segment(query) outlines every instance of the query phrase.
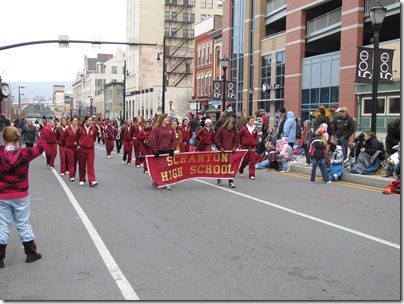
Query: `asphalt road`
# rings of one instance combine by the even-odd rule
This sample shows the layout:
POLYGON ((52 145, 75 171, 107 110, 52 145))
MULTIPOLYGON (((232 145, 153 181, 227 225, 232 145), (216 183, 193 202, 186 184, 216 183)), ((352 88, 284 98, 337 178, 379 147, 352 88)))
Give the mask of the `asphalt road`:
POLYGON ((381 189, 346 183, 309 183, 309 177, 300 174, 257 171, 255 182, 239 176, 235 180, 236 188, 230 189, 225 182, 223 187, 215 186, 215 180, 203 179, 190 180, 172 186, 172 191, 152 188, 150 178, 138 168, 121 164, 122 155, 115 154, 108 160, 103 145, 96 148, 95 169, 99 186, 92 188, 70 182, 67 176, 60 178, 58 162, 54 171, 49 170, 42 155, 30 164, 31 219, 39 252, 43 254, 43 259, 31 264, 25 263, 25 255, 14 226, 7 249, 6 267, 0 270, 0 300, 97 300, 273 300, 401 300, 401 273, 400 248, 401 232, 400 195, 383 195, 381 189))

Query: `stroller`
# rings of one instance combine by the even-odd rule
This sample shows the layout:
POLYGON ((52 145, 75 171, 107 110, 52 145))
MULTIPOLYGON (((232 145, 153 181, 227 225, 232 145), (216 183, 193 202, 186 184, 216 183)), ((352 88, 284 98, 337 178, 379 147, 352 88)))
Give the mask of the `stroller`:
POLYGON ((343 162, 343 170, 347 169, 349 171, 352 167, 354 163, 355 163, 360 152, 360 150, 364 145, 365 140, 364 139, 364 131, 357 136, 351 144, 349 144, 349 148, 350 152, 348 157, 343 162))
POLYGON ((397 165, 400 161, 399 156, 399 152, 395 152, 395 153, 381 163, 381 164, 382 169, 380 174, 382 177, 386 177, 393 176, 394 178, 398 178, 397 177, 394 171, 395 165, 397 165))

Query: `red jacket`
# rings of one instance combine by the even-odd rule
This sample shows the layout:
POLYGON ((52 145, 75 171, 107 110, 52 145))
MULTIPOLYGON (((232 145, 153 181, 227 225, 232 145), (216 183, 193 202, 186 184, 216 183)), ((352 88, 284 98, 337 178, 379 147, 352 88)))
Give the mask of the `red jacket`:
POLYGON ((233 130, 228 130, 227 127, 220 127, 216 134, 215 139, 215 144, 218 149, 224 148, 224 150, 232 150, 233 148, 237 148, 239 145, 239 136, 238 136, 236 128, 231 129, 233 130))
POLYGON ((208 131, 206 127, 204 127, 200 129, 196 136, 197 141, 198 139, 199 144, 206 145, 210 145, 213 143, 214 143, 215 134, 213 128, 211 127, 209 131, 208 131))
POLYGON ((58 126, 56 124, 53 128, 53 131, 52 129, 50 125, 51 124, 47 124, 43 129, 42 131, 47 130, 49 131, 46 133, 50 134, 47 136, 47 144, 55 144, 57 143, 59 130, 58 126))
POLYGON ((190 140, 192 133, 192 129, 189 125, 185 126, 181 125, 180 127, 179 125, 179 129, 182 133, 182 140, 186 142, 188 142, 190 140))
POLYGON ((76 140, 78 144, 78 147, 88 149, 94 148, 94 143, 96 140, 97 130, 95 126, 94 125, 90 126, 88 131, 88 133, 86 128, 84 125, 80 125, 76 133, 76 140))
POLYGON ((151 128, 147 129, 142 129, 138 134, 138 139, 143 142, 147 139, 148 139, 149 136, 151 131, 151 128))
POLYGON ((112 125, 110 126, 106 126, 104 130, 104 135, 106 140, 114 140, 115 138, 115 136, 117 132, 117 130, 112 125))
POLYGON ((125 126, 124 125, 121 129, 121 139, 122 137, 123 141, 130 142, 132 141, 132 137, 130 131, 131 128, 129 126, 129 128, 125 126))
POLYGON ((137 123, 135 123, 131 126, 130 131, 130 133, 132 137, 133 140, 137 139, 139 132, 144 128, 140 127, 137 123))
POLYGON ((28 196, 29 182, 28 177, 29 169, 29 165, 31 161, 43 153, 46 145, 46 138, 50 135, 50 131, 44 128, 41 133, 37 146, 30 148, 18 148, 11 151, 7 151, 4 146, 0 146, 0 200, 8 200, 22 198, 28 196))
POLYGON ((240 129, 238 136, 239 135, 241 147, 243 149, 248 149, 255 148, 256 146, 256 142, 258 134, 258 130, 254 127, 252 133, 249 132, 248 129, 247 125, 240 129))
POLYGON ((62 125, 61 124, 58 128, 57 137, 57 143, 62 146, 66 145, 60 141, 62 140, 60 140, 62 135, 65 130, 69 128, 67 125, 64 129, 62 125))
POLYGON ((150 133, 148 141, 150 146, 153 153, 160 151, 163 151, 176 150, 177 144, 178 142, 176 138, 176 134, 169 124, 165 127, 161 126, 157 128, 153 128, 151 132, 150 133))
POLYGON ((67 147, 68 148, 77 148, 76 134, 74 133, 71 127, 68 127, 62 134, 60 140, 60 141, 62 145, 67 147))

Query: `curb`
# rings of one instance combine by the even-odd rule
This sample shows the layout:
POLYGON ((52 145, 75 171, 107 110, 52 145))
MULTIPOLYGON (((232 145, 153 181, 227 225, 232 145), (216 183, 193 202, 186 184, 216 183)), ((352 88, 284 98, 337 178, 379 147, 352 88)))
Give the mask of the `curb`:
MULTIPOLYGON (((359 174, 343 173, 341 176, 341 181, 359 184, 385 189, 387 185, 392 183, 395 179, 392 176, 388 177, 383 177, 379 175, 363 175, 359 174)), ((290 167, 290 171, 293 172, 310 176, 312 167, 310 166, 304 166, 299 163, 295 163, 291 162, 290 167)), ((316 177, 321 177, 321 173, 318 166, 316 174, 316 177)), ((335 182, 338 183, 338 181, 335 182)))

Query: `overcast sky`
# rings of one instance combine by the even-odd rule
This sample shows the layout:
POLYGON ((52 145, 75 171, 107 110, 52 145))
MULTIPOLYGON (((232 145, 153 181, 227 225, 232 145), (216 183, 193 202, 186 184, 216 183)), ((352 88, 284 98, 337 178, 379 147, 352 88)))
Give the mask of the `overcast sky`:
MULTIPOLYGON (((122 42, 126 41, 126 0, 7 0, 1 2, 1 26, 0 47, 13 44, 41 40, 53 40, 58 39, 59 35, 68 35, 70 40, 92 40, 98 36, 104 41, 117 41, 122 42)), ((125 45, 105 45, 98 49, 94 49, 91 44, 70 44, 69 48, 59 48, 58 43, 24 46, 0 51, 0 72, 3 82, 18 81, 73 81, 77 72, 82 70, 84 54, 90 57, 96 57, 97 53, 103 53, 116 54, 116 49, 120 47, 125 50, 125 45)))

